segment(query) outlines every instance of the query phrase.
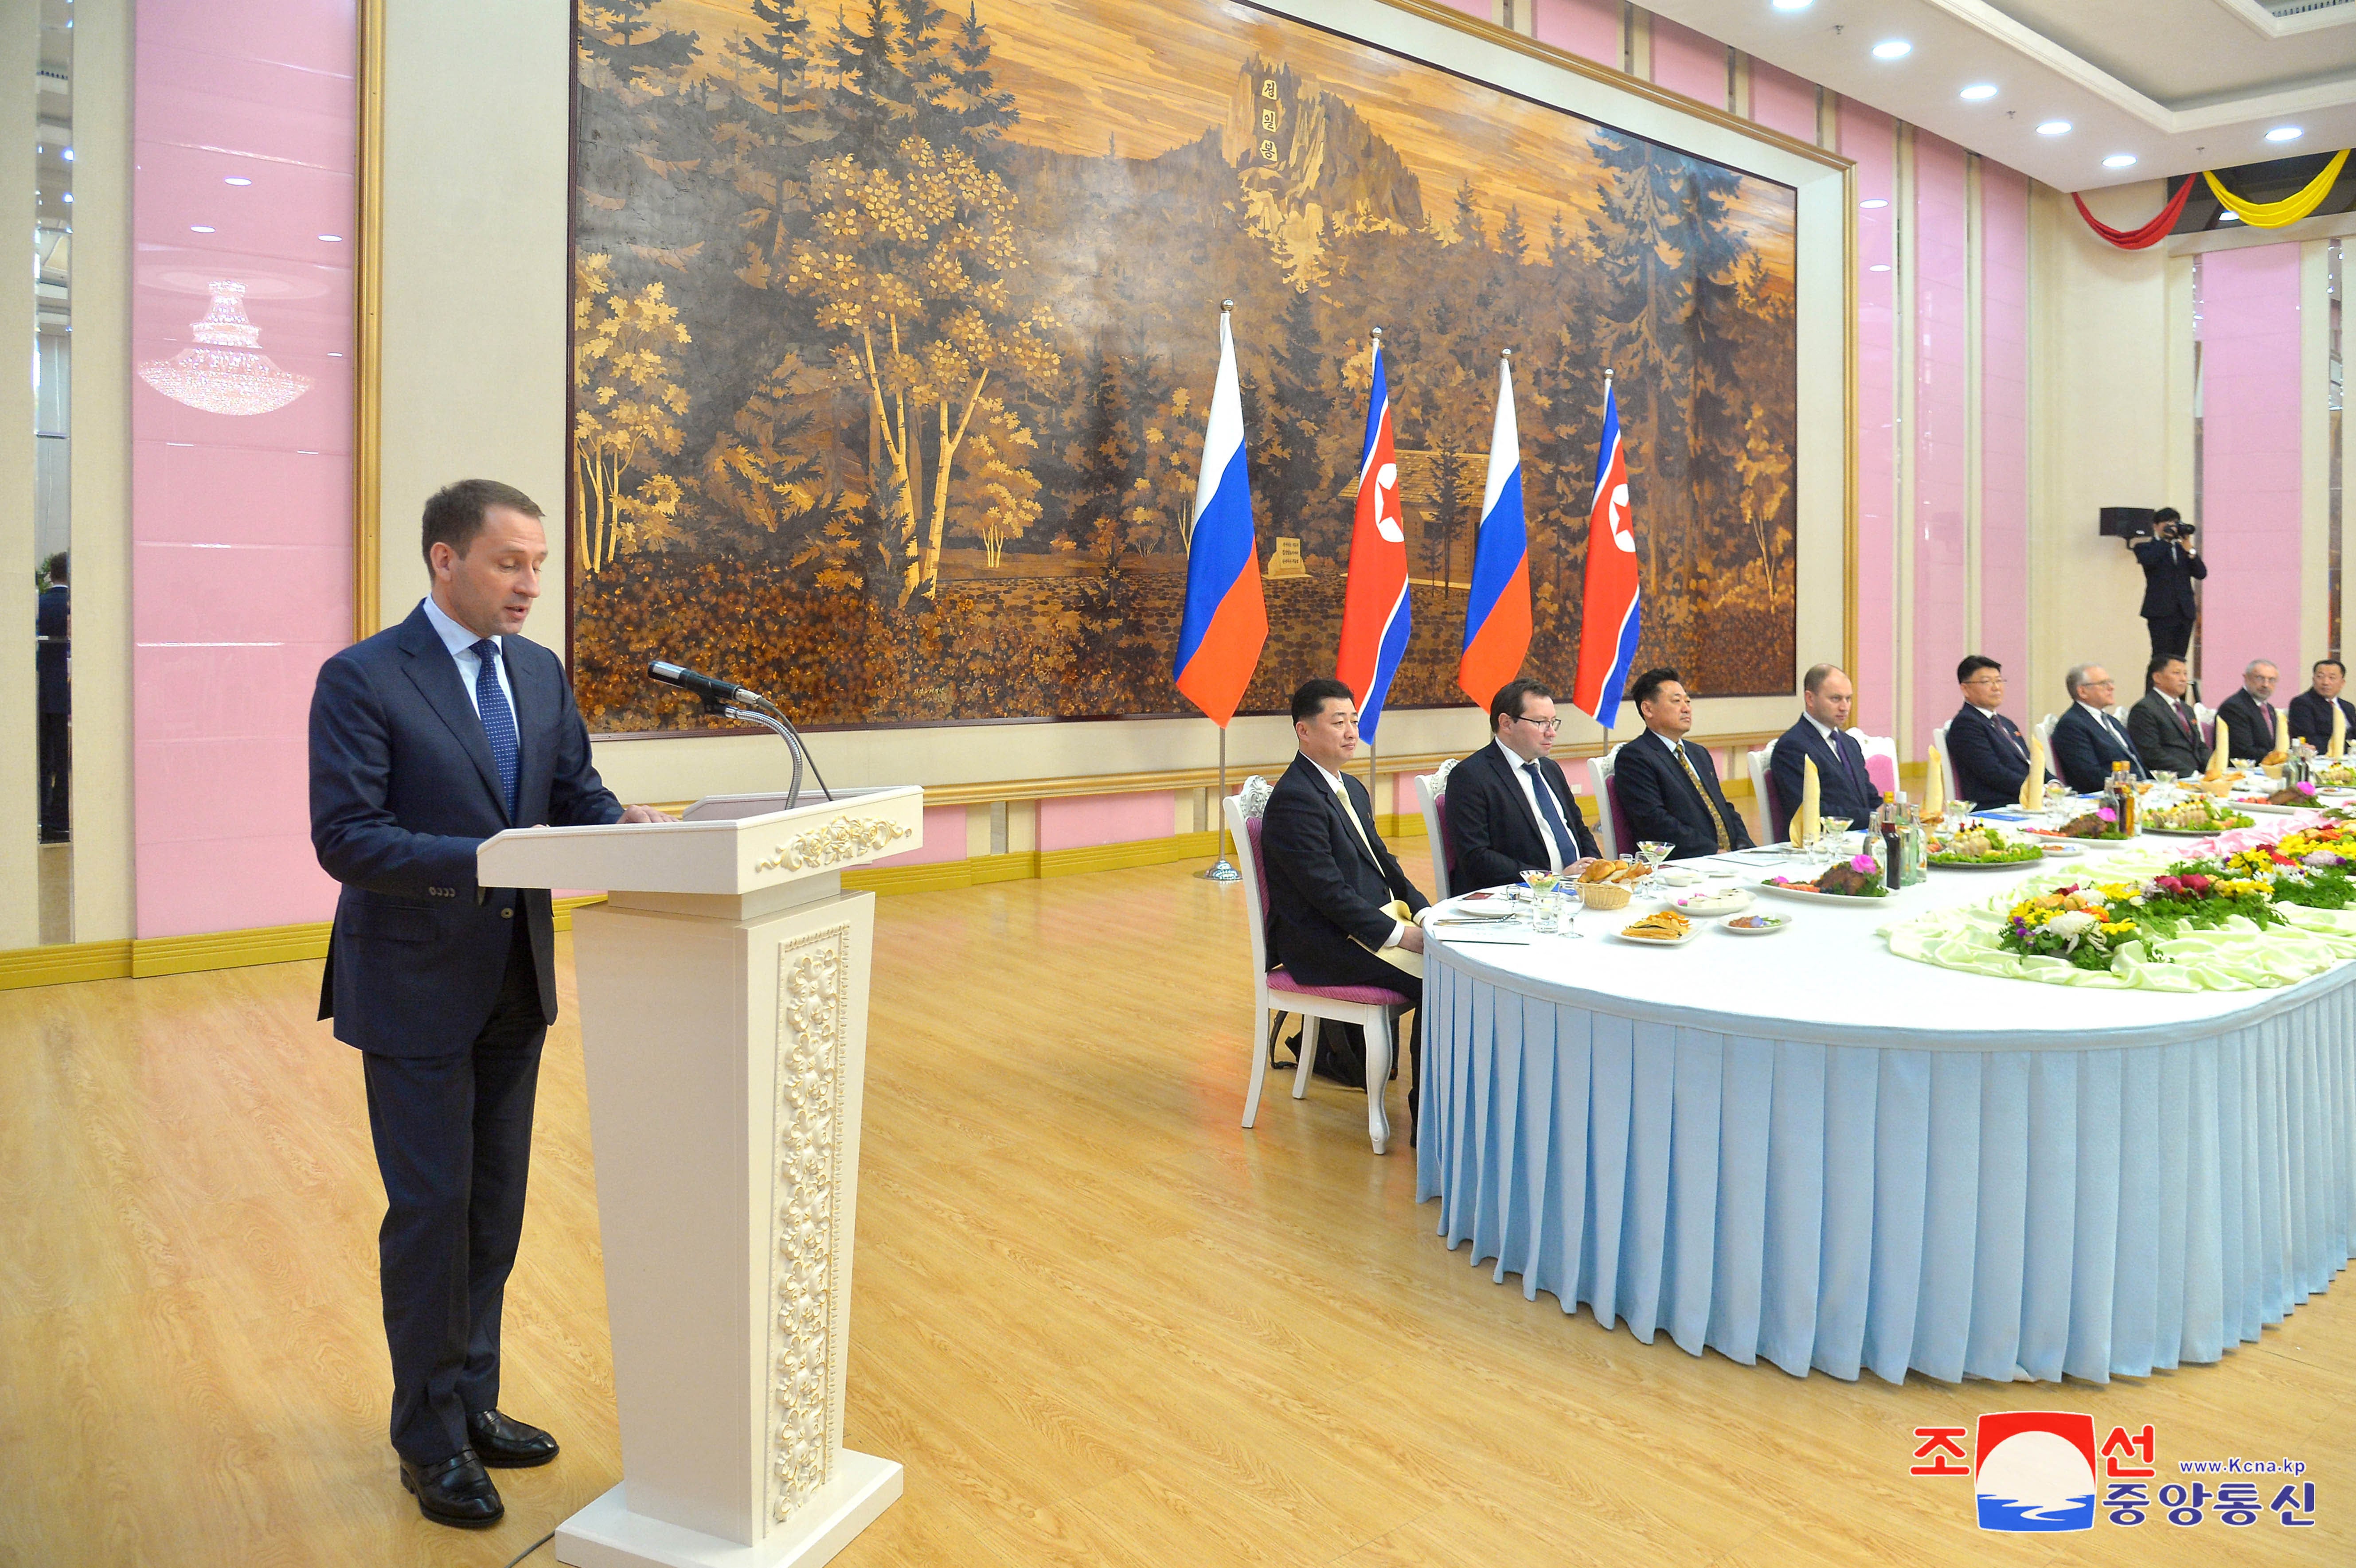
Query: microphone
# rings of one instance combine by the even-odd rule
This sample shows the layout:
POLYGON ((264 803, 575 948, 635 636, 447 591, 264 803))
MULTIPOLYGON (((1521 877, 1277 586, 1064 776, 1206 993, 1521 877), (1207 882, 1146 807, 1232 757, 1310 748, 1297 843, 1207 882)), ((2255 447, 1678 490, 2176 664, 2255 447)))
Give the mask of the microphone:
POLYGON ((658 660, 649 664, 648 673, 654 679, 683 688, 707 702, 732 704, 759 701, 759 695, 732 683, 704 675, 677 664, 658 660))

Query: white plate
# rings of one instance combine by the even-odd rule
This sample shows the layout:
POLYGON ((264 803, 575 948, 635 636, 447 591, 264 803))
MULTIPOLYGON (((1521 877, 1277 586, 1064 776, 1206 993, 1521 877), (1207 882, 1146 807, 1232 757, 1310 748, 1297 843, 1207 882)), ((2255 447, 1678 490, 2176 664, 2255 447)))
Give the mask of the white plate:
MULTIPOLYGON (((2064 841, 2044 842, 2040 847, 2043 854, 2047 858, 2067 858, 2083 856, 2085 852, 2083 845, 2064 841)), ((2023 861, 2024 865, 2032 863, 2023 861)))
POLYGON ((1667 940, 1627 935, 1622 931, 1614 931, 1609 934, 1632 945, 1660 948, 1680 947, 1692 942, 1699 933, 1699 926, 1694 926, 1683 937, 1674 940, 1667 940))
POLYGON ((2195 837, 2207 837, 2235 829, 2228 827, 2181 828, 2152 826, 2142 827, 2142 832, 2157 836, 2195 837))
POLYGON ((1738 887, 1706 890, 1695 892, 1676 901, 1674 907, 1689 918, 1707 918, 1736 915, 1750 908, 1754 901, 1749 891, 1738 887))
POLYGON ((1515 902, 1501 899, 1493 899, 1469 904, 1458 900, 1451 900, 1441 905, 1436 918, 1441 922, 1477 921, 1483 922, 1511 919, 1518 912, 1515 902))
POLYGON ((1987 861, 1947 863, 1933 859, 1928 861, 1929 869, 1934 871, 1961 870, 2015 870, 2035 866, 2040 862, 2037 859, 2026 859, 2008 861, 1987 861))
POLYGON ((1731 916, 1719 922, 1719 928, 1730 934, 1741 936, 1760 936, 1776 933, 1789 928, 1792 923, 1790 917, 1767 915, 1763 916, 1731 916), (1775 923, 1763 926, 1747 927, 1735 924, 1734 921, 1739 918, 1763 918, 1775 923))
POLYGON ((1762 881, 1754 889, 1758 893, 1803 901, 1813 901, 1850 907, 1875 906, 1889 901, 1889 893, 1873 897, 1822 893, 1816 891, 1777 886, 1762 881))

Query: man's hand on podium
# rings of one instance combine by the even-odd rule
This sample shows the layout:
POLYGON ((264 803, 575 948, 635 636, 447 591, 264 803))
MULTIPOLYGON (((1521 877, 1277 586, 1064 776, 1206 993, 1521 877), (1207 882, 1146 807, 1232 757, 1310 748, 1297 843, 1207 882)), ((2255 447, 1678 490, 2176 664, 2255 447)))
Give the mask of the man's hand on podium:
POLYGON ((625 824, 675 822, 679 819, 670 814, 654 806, 643 805, 632 805, 626 807, 619 822, 625 824))

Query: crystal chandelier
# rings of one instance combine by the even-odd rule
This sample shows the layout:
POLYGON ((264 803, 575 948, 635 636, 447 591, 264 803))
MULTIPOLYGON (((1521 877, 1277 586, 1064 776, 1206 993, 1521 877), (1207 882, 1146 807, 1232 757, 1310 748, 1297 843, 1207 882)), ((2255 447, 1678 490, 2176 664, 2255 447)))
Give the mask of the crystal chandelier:
POLYGON ((180 403, 208 412, 241 416, 266 413, 289 404, 310 388, 312 379, 280 369, 270 357, 258 351, 259 328, 247 318, 243 305, 246 285, 234 282, 214 282, 209 284, 211 302, 204 319, 190 325, 197 341, 166 361, 145 362, 138 367, 140 376, 160 392, 180 403))

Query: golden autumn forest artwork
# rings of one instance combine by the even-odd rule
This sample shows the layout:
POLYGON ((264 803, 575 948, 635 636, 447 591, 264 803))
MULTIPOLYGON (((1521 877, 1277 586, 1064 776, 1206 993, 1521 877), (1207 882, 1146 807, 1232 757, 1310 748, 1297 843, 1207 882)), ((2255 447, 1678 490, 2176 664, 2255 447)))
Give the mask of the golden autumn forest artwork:
POLYGON ((632 0, 577 7, 572 531, 573 663, 581 709, 598 732, 696 728, 691 702, 643 677, 649 657, 674 657, 766 692, 804 724, 843 726, 1188 713, 1170 677, 1220 300, 1231 298, 1270 638, 1243 710, 1278 712, 1299 680, 1333 667, 1365 414, 1370 329, 1382 326, 1411 560, 1414 637, 1391 706, 1461 704, 1454 686, 1501 349, 1514 352, 1536 626, 1529 668, 1567 687, 1574 662, 1605 367, 1612 367, 1627 443, 1645 603, 1640 666, 1670 662, 1712 696, 1789 691, 1794 661, 1794 197, 1782 187, 1234 0, 632 0))

